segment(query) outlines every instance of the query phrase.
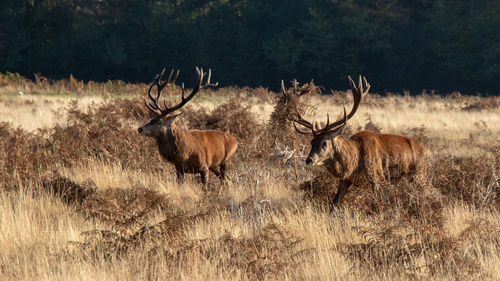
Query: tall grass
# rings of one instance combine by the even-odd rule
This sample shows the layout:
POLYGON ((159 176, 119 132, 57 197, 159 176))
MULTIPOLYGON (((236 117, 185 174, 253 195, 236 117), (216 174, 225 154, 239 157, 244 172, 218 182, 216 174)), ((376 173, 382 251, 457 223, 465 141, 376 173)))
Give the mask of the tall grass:
MULTIPOLYGON (((136 133, 137 127, 151 118, 143 103, 144 85, 120 85, 121 89, 133 89, 139 92, 116 99, 87 98, 86 84, 79 81, 28 81, 21 77, 4 75, 0 90, 0 105, 2 109, 0 128, 0 279, 7 280, 302 280, 416 280, 498 280, 500 259, 500 142, 497 137, 500 129, 498 99, 455 95, 443 98, 434 96, 409 97, 368 95, 362 102, 358 113, 348 123, 348 132, 369 129, 408 135, 423 143, 430 151, 428 186, 420 186, 405 179, 374 189, 368 186, 355 187, 346 196, 340 209, 330 213, 328 204, 336 190, 337 180, 320 168, 305 167, 302 160, 308 151, 308 139, 296 137, 293 158, 275 152, 290 144, 277 142, 276 134, 289 134, 288 128, 279 129, 275 105, 274 94, 264 89, 225 88, 201 94, 218 98, 194 100, 179 121, 183 127, 227 130, 238 136, 241 145, 229 173, 229 182, 221 186, 218 180, 211 181, 209 190, 203 191, 197 177, 190 177, 182 184, 176 183, 174 168, 161 160, 154 143, 136 133), (35 97, 29 92, 22 97, 9 94, 15 87, 33 88, 43 86, 49 91, 66 86, 78 99, 43 95, 35 97), (31 122, 33 109, 43 116, 58 116, 45 122, 31 122), (270 134, 270 125, 278 130, 270 134)), ((308 95, 303 102, 316 106, 314 114, 318 118, 340 114, 343 105, 351 102, 346 93, 339 92, 331 96, 308 95)), ((107 93, 100 88, 95 88, 95 96, 107 93)))

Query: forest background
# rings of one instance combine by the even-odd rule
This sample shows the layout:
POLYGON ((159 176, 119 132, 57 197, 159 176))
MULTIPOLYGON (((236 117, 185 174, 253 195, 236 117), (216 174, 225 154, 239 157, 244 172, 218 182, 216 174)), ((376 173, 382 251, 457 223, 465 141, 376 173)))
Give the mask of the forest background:
POLYGON ((178 68, 182 71, 191 73, 195 65, 211 67, 221 85, 262 86, 277 89, 281 80, 290 81, 293 77, 305 82, 313 78, 317 84, 336 89, 345 87, 346 75, 364 74, 373 85, 373 90, 380 93, 410 91, 411 95, 431 91, 440 94, 456 91, 472 94, 496 95, 500 93, 500 0, 411 0, 407 1, 387 0, 368 1, 364 0, 219 0, 215 1, 193 0, 3 0, 0 13, 0 73, 12 72, 36 79, 42 76, 54 79, 66 78, 72 73, 76 78, 88 81, 122 80, 129 82, 149 82, 164 66, 178 68))

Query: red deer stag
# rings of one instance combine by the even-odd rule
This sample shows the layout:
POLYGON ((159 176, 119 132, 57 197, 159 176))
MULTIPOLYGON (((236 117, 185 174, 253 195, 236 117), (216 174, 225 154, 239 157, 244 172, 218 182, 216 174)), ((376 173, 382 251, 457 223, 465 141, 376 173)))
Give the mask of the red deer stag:
POLYGON ((164 109, 162 109, 159 104, 161 92, 166 86, 174 84, 179 74, 179 70, 173 78, 174 71, 173 69, 165 82, 161 81, 165 69, 157 76, 148 91, 148 95, 151 102, 145 101, 146 106, 157 116, 148 123, 138 129, 139 133, 146 136, 152 137, 156 140, 160 154, 167 161, 175 165, 178 182, 182 181, 185 173, 199 173, 205 188, 207 187, 209 175, 209 170, 220 177, 221 181, 225 180, 225 175, 227 166, 234 155, 237 147, 237 141, 235 137, 229 134, 214 130, 184 130, 174 122, 180 114, 170 115, 169 114, 183 107, 188 101, 192 99, 199 90, 204 88, 217 86, 217 83, 210 84, 211 70, 209 70, 207 79, 204 85, 203 82, 206 73, 196 67, 197 77, 196 83, 190 94, 186 98, 184 94, 184 84, 182 84, 182 97, 181 102, 174 106, 168 107, 164 101, 164 109), (154 98, 151 92, 155 85, 157 89, 157 94, 154 98))
POLYGON ((348 77, 355 103, 347 116, 344 106, 343 118, 330 124, 328 114, 326 127, 320 128, 316 122, 312 123, 304 119, 299 115, 295 122, 311 130, 306 132, 299 130, 294 122, 295 129, 301 134, 312 134, 311 149, 305 164, 323 165, 336 177, 340 179, 338 190, 332 202, 332 208, 337 206, 351 185, 358 185, 363 181, 374 185, 405 174, 420 177, 425 175, 426 149, 421 145, 410 138, 404 136, 363 131, 355 134, 348 139, 344 139, 340 136, 348 121, 355 113, 363 96, 369 91, 370 86, 366 80, 360 76, 357 88, 352 78, 348 77), (363 80, 366 85, 366 90, 363 89, 363 80))

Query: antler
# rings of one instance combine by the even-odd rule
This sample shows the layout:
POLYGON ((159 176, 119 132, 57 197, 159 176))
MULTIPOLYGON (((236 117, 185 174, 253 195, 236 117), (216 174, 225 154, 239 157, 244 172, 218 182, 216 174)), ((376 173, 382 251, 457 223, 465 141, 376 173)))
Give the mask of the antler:
MULTIPOLYGON (((361 97, 367 94, 370 88, 370 84, 367 82, 366 78, 360 75, 358 87, 354 84, 354 82, 349 75, 348 78, 350 84, 354 102, 353 106, 349 114, 347 116, 344 106, 344 118, 335 122, 331 124, 329 122, 329 116, 327 113, 327 125, 323 128, 321 130, 315 121, 315 126, 308 121, 304 119, 298 114, 298 119, 294 120, 296 122, 310 129, 313 135, 317 135, 324 134, 332 130, 336 130, 341 127, 345 126, 346 122, 354 115, 358 107, 361 100, 361 97), (363 89, 363 80, 365 85, 366 89, 363 89)), ((309 134, 308 132, 300 131, 294 123, 294 126, 297 131, 302 134, 309 134)))
POLYGON ((309 129, 311 129, 313 135, 317 135, 315 133, 313 124, 306 120, 302 118, 303 117, 299 114, 298 113, 298 118, 292 121, 294 121, 293 125, 296 130, 296 131, 302 134, 310 134, 309 132, 305 132, 298 129, 295 123, 295 122, 300 124, 305 127, 309 129))
POLYGON ((148 95, 150 99, 153 103, 149 104, 146 98, 145 102, 146 106, 153 112, 159 115, 163 112, 158 103, 160 98, 161 92, 165 86, 175 83, 176 79, 177 79, 179 74, 179 70, 177 70, 176 74, 172 82, 171 78, 174 72, 174 70, 172 69, 167 79, 167 80, 162 83, 161 80, 165 72, 165 68, 161 71, 161 73, 156 76, 154 81, 151 85, 148 90, 148 95), (157 86, 157 93, 156 97, 153 97, 151 93, 153 86, 157 86))
POLYGON ((174 75, 174 70, 172 69, 166 81, 162 82, 161 83, 161 79, 165 71, 165 67, 162 71, 155 79, 148 91, 148 95, 153 103, 149 104, 146 99, 145 104, 151 111, 159 115, 164 116, 174 111, 179 109, 184 106, 187 102, 193 98, 196 93, 201 89, 218 86, 218 82, 214 84, 210 84, 211 76, 211 69, 209 69, 208 76, 206 81, 203 85, 203 81, 206 74, 203 70, 196 67, 197 77, 196 83, 191 92, 186 98, 185 93, 184 82, 181 87, 182 91, 181 102, 173 107, 168 107, 165 102, 163 104, 166 109, 161 109, 158 103, 162 91, 164 87, 170 84, 174 84, 177 79, 179 74, 179 70, 178 69, 173 80, 172 79, 173 73, 174 75), (156 97, 151 96, 151 91, 154 86, 157 86, 158 93, 156 97))

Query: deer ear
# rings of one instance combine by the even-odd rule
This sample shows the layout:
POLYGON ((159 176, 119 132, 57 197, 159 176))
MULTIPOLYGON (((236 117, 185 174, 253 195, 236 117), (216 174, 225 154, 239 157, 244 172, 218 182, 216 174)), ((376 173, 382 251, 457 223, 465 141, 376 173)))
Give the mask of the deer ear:
POLYGON ((166 117, 166 119, 165 120, 167 125, 171 125, 171 124, 175 123, 176 118, 182 114, 183 113, 178 113, 180 114, 173 115, 166 117))
POLYGON ((182 112, 175 115, 171 116, 172 120, 173 121, 174 121, 178 118, 176 117, 179 117, 182 113, 182 112))
POLYGON ((344 121, 344 124, 339 127, 336 131, 337 131, 339 135, 343 133, 343 132, 346 127, 346 123, 344 121))
POLYGON ((334 139, 340 135, 341 135, 343 131, 346 126, 345 127, 345 122, 343 125, 339 127, 334 130, 330 131, 328 134, 328 138, 333 139, 334 139))

